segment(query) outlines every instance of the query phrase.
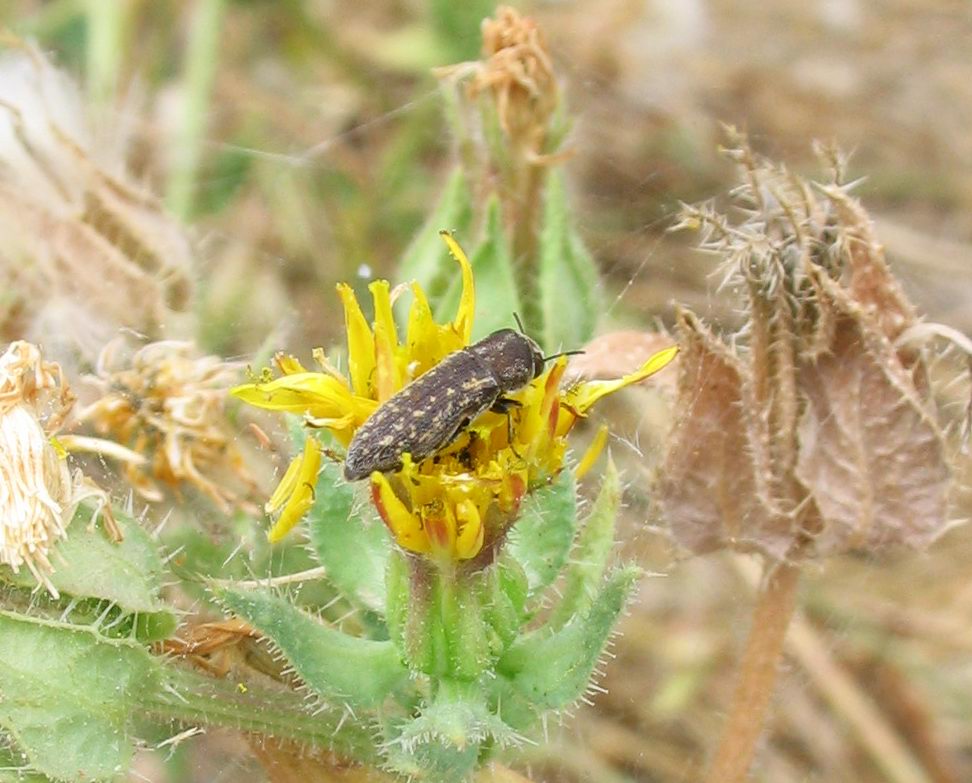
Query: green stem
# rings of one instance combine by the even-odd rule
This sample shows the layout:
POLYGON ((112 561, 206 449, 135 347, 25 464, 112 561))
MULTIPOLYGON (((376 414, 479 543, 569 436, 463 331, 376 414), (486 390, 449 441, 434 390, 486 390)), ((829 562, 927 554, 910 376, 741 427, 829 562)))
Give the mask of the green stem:
POLYGON ((166 198, 167 207, 182 220, 188 219, 192 211, 195 182, 207 122, 207 110, 218 59, 217 55, 222 27, 225 0, 198 0, 193 12, 185 62, 183 106, 173 141, 173 158, 166 198))
POLYGON ((92 104, 102 112, 112 103, 117 87, 123 56, 126 33, 130 19, 131 3, 127 0, 115 0, 109 3, 102 0, 86 0, 86 23, 87 27, 86 60, 87 78, 92 104))
POLYGON ((168 664, 164 669, 162 687, 145 689, 141 695, 141 705, 146 711, 159 718, 187 724, 202 724, 228 727, 249 733, 284 739, 317 747, 325 747, 344 757, 365 763, 376 763, 378 759, 373 736, 368 727, 359 725, 338 709, 317 712, 303 711, 299 695, 285 691, 273 691, 263 687, 244 686, 168 664))

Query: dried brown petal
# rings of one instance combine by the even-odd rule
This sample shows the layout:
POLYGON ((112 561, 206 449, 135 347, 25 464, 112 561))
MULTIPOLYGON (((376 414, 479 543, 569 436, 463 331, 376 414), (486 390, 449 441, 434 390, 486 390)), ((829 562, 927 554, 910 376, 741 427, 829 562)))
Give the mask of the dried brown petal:
POLYGON ((681 352, 679 359, 678 401, 675 406, 680 416, 670 438, 655 495, 678 544, 696 554, 726 546, 767 552, 778 558, 785 557, 793 541, 789 521, 770 514, 756 496, 754 467, 741 409, 743 365, 736 356, 689 313, 681 313, 679 325, 681 352))
POLYGON ((78 421, 91 423, 98 431, 146 458, 142 461, 126 460, 126 478, 134 489, 147 500, 158 501, 165 497, 155 482, 161 482, 175 488, 186 482, 208 495, 226 513, 246 500, 255 487, 226 419, 225 406, 228 390, 237 380, 238 368, 213 356, 200 356, 191 343, 172 341, 149 342, 128 356, 124 356, 124 341, 119 339, 107 344, 99 359, 97 375, 87 379, 101 392, 101 397, 78 413, 78 421))
POLYGON ((840 227, 840 240, 843 244, 849 273, 848 290, 850 297, 862 306, 875 318, 883 333, 893 341, 904 331, 917 322, 917 314, 885 260, 883 247, 876 238, 872 221, 858 200, 851 197, 842 189, 836 186, 821 188, 835 207, 840 227))
POLYGON ((540 27, 531 19, 523 17, 512 7, 499 6, 494 19, 484 19, 482 26, 484 60, 477 69, 469 88, 471 97, 483 92, 491 93, 495 102, 500 125, 516 146, 524 146, 540 154, 548 120, 557 106, 557 88, 551 60, 540 27))
POLYGON ((862 547, 870 551, 896 545, 924 548, 944 530, 950 477, 944 440, 927 402, 919 394, 908 371, 900 363, 896 351, 874 320, 842 289, 828 280, 824 285, 831 299, 821 304, 837 311, 835 338, 830 352, 802 369, 799 380, 808 404, 799 428, 800 452, 796 471, 817 504, 824 524, 814 546, 819 554, 830 554, 862 547))

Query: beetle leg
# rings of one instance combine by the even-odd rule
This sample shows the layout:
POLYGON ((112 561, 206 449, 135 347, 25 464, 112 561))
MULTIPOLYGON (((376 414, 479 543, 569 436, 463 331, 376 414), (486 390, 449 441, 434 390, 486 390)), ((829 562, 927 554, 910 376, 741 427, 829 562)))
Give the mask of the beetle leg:
POLYGON ((503 414, 508 413, 511 409, 523 407, 520 401, 514 399, 502 397, 498 397, 490 406, 490 411, 503 414))

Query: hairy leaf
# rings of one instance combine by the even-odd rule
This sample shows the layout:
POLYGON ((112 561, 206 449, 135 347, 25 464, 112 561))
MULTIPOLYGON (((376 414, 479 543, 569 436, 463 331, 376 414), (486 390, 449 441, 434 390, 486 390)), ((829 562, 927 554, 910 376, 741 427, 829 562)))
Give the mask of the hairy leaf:
POLYGON ((603 577, 614 542, 615 523, 621 498, 620 478, 613 461, 609 458, 598 496, 590 513, 585 520, 570 556, 570 562, 566 570, 564 586, 561 590, 561 598, 548 624, 551 628, 560 628, 574 616, 588 611, 603 577))
POLYGON ((742 408, 742 367, 737 357, 690 314, 684 311, 679 317, 680 345, 677 411, 681 412, 668 442, 656 494, 664 519, 678 544, 693 553, 699 554, 732 544, 741 548, 761 549, 779 557, 784 557, 793 542, 793 533, 787 525, 776 524, 756 498, 754 472, 742 408))
POLYGON ((213 592, 227 609, 249 622, 284 654, 299 677, 315 692, 326 699, 343 701, 356 706, 374 707, 381 703, 390 692, 406 678, 407 674, 391 641, 375 641, 351 636, 323 624, 282 598, 266 590, 245 590, 218 586, 213 592))
POLYGON ((141 691, 156 687, 157 668, 147 652, 132 641, 102 638, 91 630, 0 612, 0 725, 9 732, 35 769, 54 779, 67 781, 114 779, 119 770, 126 769, 133 752, 129 730, 130 718, 141 691))
POLYGON ((594 600, 589 612, 574 619, 552 635, 544 627, 518 640, 499 661, 498 670, 530 703, 542 709, 556 709, 565 707, 582 696, 589 684, 595 666, 603 651, 620 613, 631 594, 642 572, 637 567, 626 567, 615 571, 608 576, 594 600))
POLYGON ((546 198, 539 244, 538 289, 541 299, 542 329, 540 340, 545 350, 551 352, 562 349, 572 349, 584 344, 593 336, 598 316, 601 310, 599 275, 593 259, 574 228, 574 219, 568 207, 562 175, 553 171, 547 179, 546 198))
POLYGON ((423 287, 433 306, 442 295, 456 267, 439 235, 439 230, 455 230, 461 238, 467 232, 472 220, 472 205, 468 186, 461 168, 457 167, 448 180, 438 203, 405 252, 399 267, 399 278, 406 281, 415 280, 423 287))
MULTIPOLYGON (((66 538, 56 545, 51 560, 56 568, 50 580, 62 594, 110 601, 126 612, 152 613, 166 610, 160 596, 163 571, 163 563, 154 540, 136 521, 116 512, 117 521, 124 537, 120 544, 110 541, 99 525, 90 524, 92 509, 83 504, 77 511, 66 538)), ((26 569, 16 575, 4 568, 4 578, 20 586, 33 587, 34 581, 26 569)))
POLYGON ((851 318, 849 309, 837 322, 831 351, 803 370, 799 379, 809 402, 799 429, 801 443, 796 473, 810 492, 820 512, 824 527, 815 540, 817 552, 827 554, 862 546, 870 550, 896 545, 924 548, 945 529, 950 474, 942 434, 888 339, 859 313, 851 318))
POLYGON ((525 504, 520 517, 511 531, 508 544, 510 553, 521 565, 526 573, 531 594, 535 594, 549 586, 557 576, 565 564, 573 541, 577 522, 577 503, 575 481, 571 470, 566 467, 552 483, 532 493, 525 504))
POLYGON ((325 566, 328 580, 346 597, 360 605, 375 611, 383 611, 385 600, 384 577, 391 545, 389 536, 384 526, 372 517, 366 519, 357 506, 354 487, 341 478, 339 468, 328 464, 320 473, 316 487, 314 504, 306 517, 311 544, 321 564, 325 566))

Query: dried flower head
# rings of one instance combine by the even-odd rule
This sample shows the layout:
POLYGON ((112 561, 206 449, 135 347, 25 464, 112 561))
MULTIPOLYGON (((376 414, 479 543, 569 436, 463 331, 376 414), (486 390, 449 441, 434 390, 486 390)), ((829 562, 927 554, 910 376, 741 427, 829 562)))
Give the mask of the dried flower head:
POLYGON ((56 598, 57 593, 48 576, 54 569, 48 556, 53 543, 64 537, 79 500, 100 492, 86 483, 78 472, 73 477, 67 465, 65 452, 52 442, 52 437, 73 405, 74 397, 56 363, 44 361, 37 347, 27 342, 19 341, 11 344, 0 358, 0 564, 10 565, 16 573, 24 564, 39 582, 56 598))
MULTIPOLYGON (((657 372, 675 357, 672 347, 648 359, 639 369, 616 380, 581 382, 563 390, 560 383, 566 367, 566 356, 553 361, 540 376, 509 397, 517 403, 510 415, 487 412, 475 419, 446 449, 417 463, 405 453, 401 469, 387 474, 375 471, 371 476, 372 499, 384 521, 402 548, 443 561, 469 560, 499 544, 515 518, 525 493, 558 473, 564 465, 567 434, 599 399, 657 372)), ((307 371, 292 357, 278 357, 279 378, 242 385, 232 392, 248 403, 265 408, 302 414, 310 426, 328 428, 341 445, 349 444, 355 432, 379 406, 410 381, 431 369, 449 354, 470 344, 475 299, 472 269, 463 251, 447 233, 442 234, 462 271, 462 292, 455 320, 444 324, 435 323, 424 290, 413 283, 413 299, 404 340, 400 340, 392 313, 393 295, 386 280, 371 283, 375 316, 370 327, 350 287, 337 287, 344 307, 348 344, 348 378, 340 373, 318 352, 322 372, 307 371)), ((269 536, 275 541, 287 533, 312 504, 316 476, 321 460, 321 447, 316 438, 308 436, 303 455, 292 463, 267 509, 284 508, 269 536)))
POLYGON ((62 345, 93 360, 102 344, 123 325, 153 337, 188 315, 191 295, 190 246, 182 229, 164 211, 155 198, 135 183, 125 168, 125 123, 113 123, 110 134, 97 134, 86 119, 80 90, 67 76, 53 67, 37 49, 15 39, 8 50, 0 53, 0 231, 5 239, 0 252, 0 271, 6 283, 0 310, 0 334, 28 335, 63 354, 62 345))
POLYGON ((499 6, 494 19, 485 19, 482 24, 483 60, 473 65, 473 75, 468 88, 472 99, 481 94, 489 94, 495 106, 499 124, 514 146, 525 148, 537 154, 541 153, 549 121, 558 104, 558 90, 551 60, 541 29, 532 19, 522 17, 513 7, 499 6))
MULTIPOLYGON (((107 450, 97 443, 92 449, 123 457, 128 482, 146 499, 157 502, 164 497, 156 481, 174 488, 187 483, 208 495, 226 513, 253 491, 252 481, 226 421, 225 404, 226 392, 236 380, 237 367, 212 356, 198 356, 192 343, 169 341, 152 342, 126 356, 122 339, 109 342, 100 355, 95 375, 86 378, 99 390, 101 397, 76 414, 79 421, 91 423, 99 433, 128 448, 127 455, 107 450)), ((82 439, 64 439, 77 450, 87 445, 82 439)))
POLYGON ((842 158, 831 150, 821 150, 831 164, 831 182, 815 186, 754 155, 742 137, 730 131, 734 144, 727 154, 740 165, 742 182, 732 196, 747 218, 737 225, 710 207, 685 207, 681 226, 701 229, 703 249, 721 257, 727 283, 742 291, 747 322, 727 343, 717 337, 688 312, 679 316, 681 355, 677 409, 679 417, 661 473, 660 503, 677 541, 693 553, 728 546, 764 552, 779 560, 831 554, 859 548, 873 551, 892 545, 925 546, 945 529, 951 469, 939 413, 930 388, 926 353, 901 340, 919 322, 915 311, 891 273, 864 208, 848 194, 842 158))

